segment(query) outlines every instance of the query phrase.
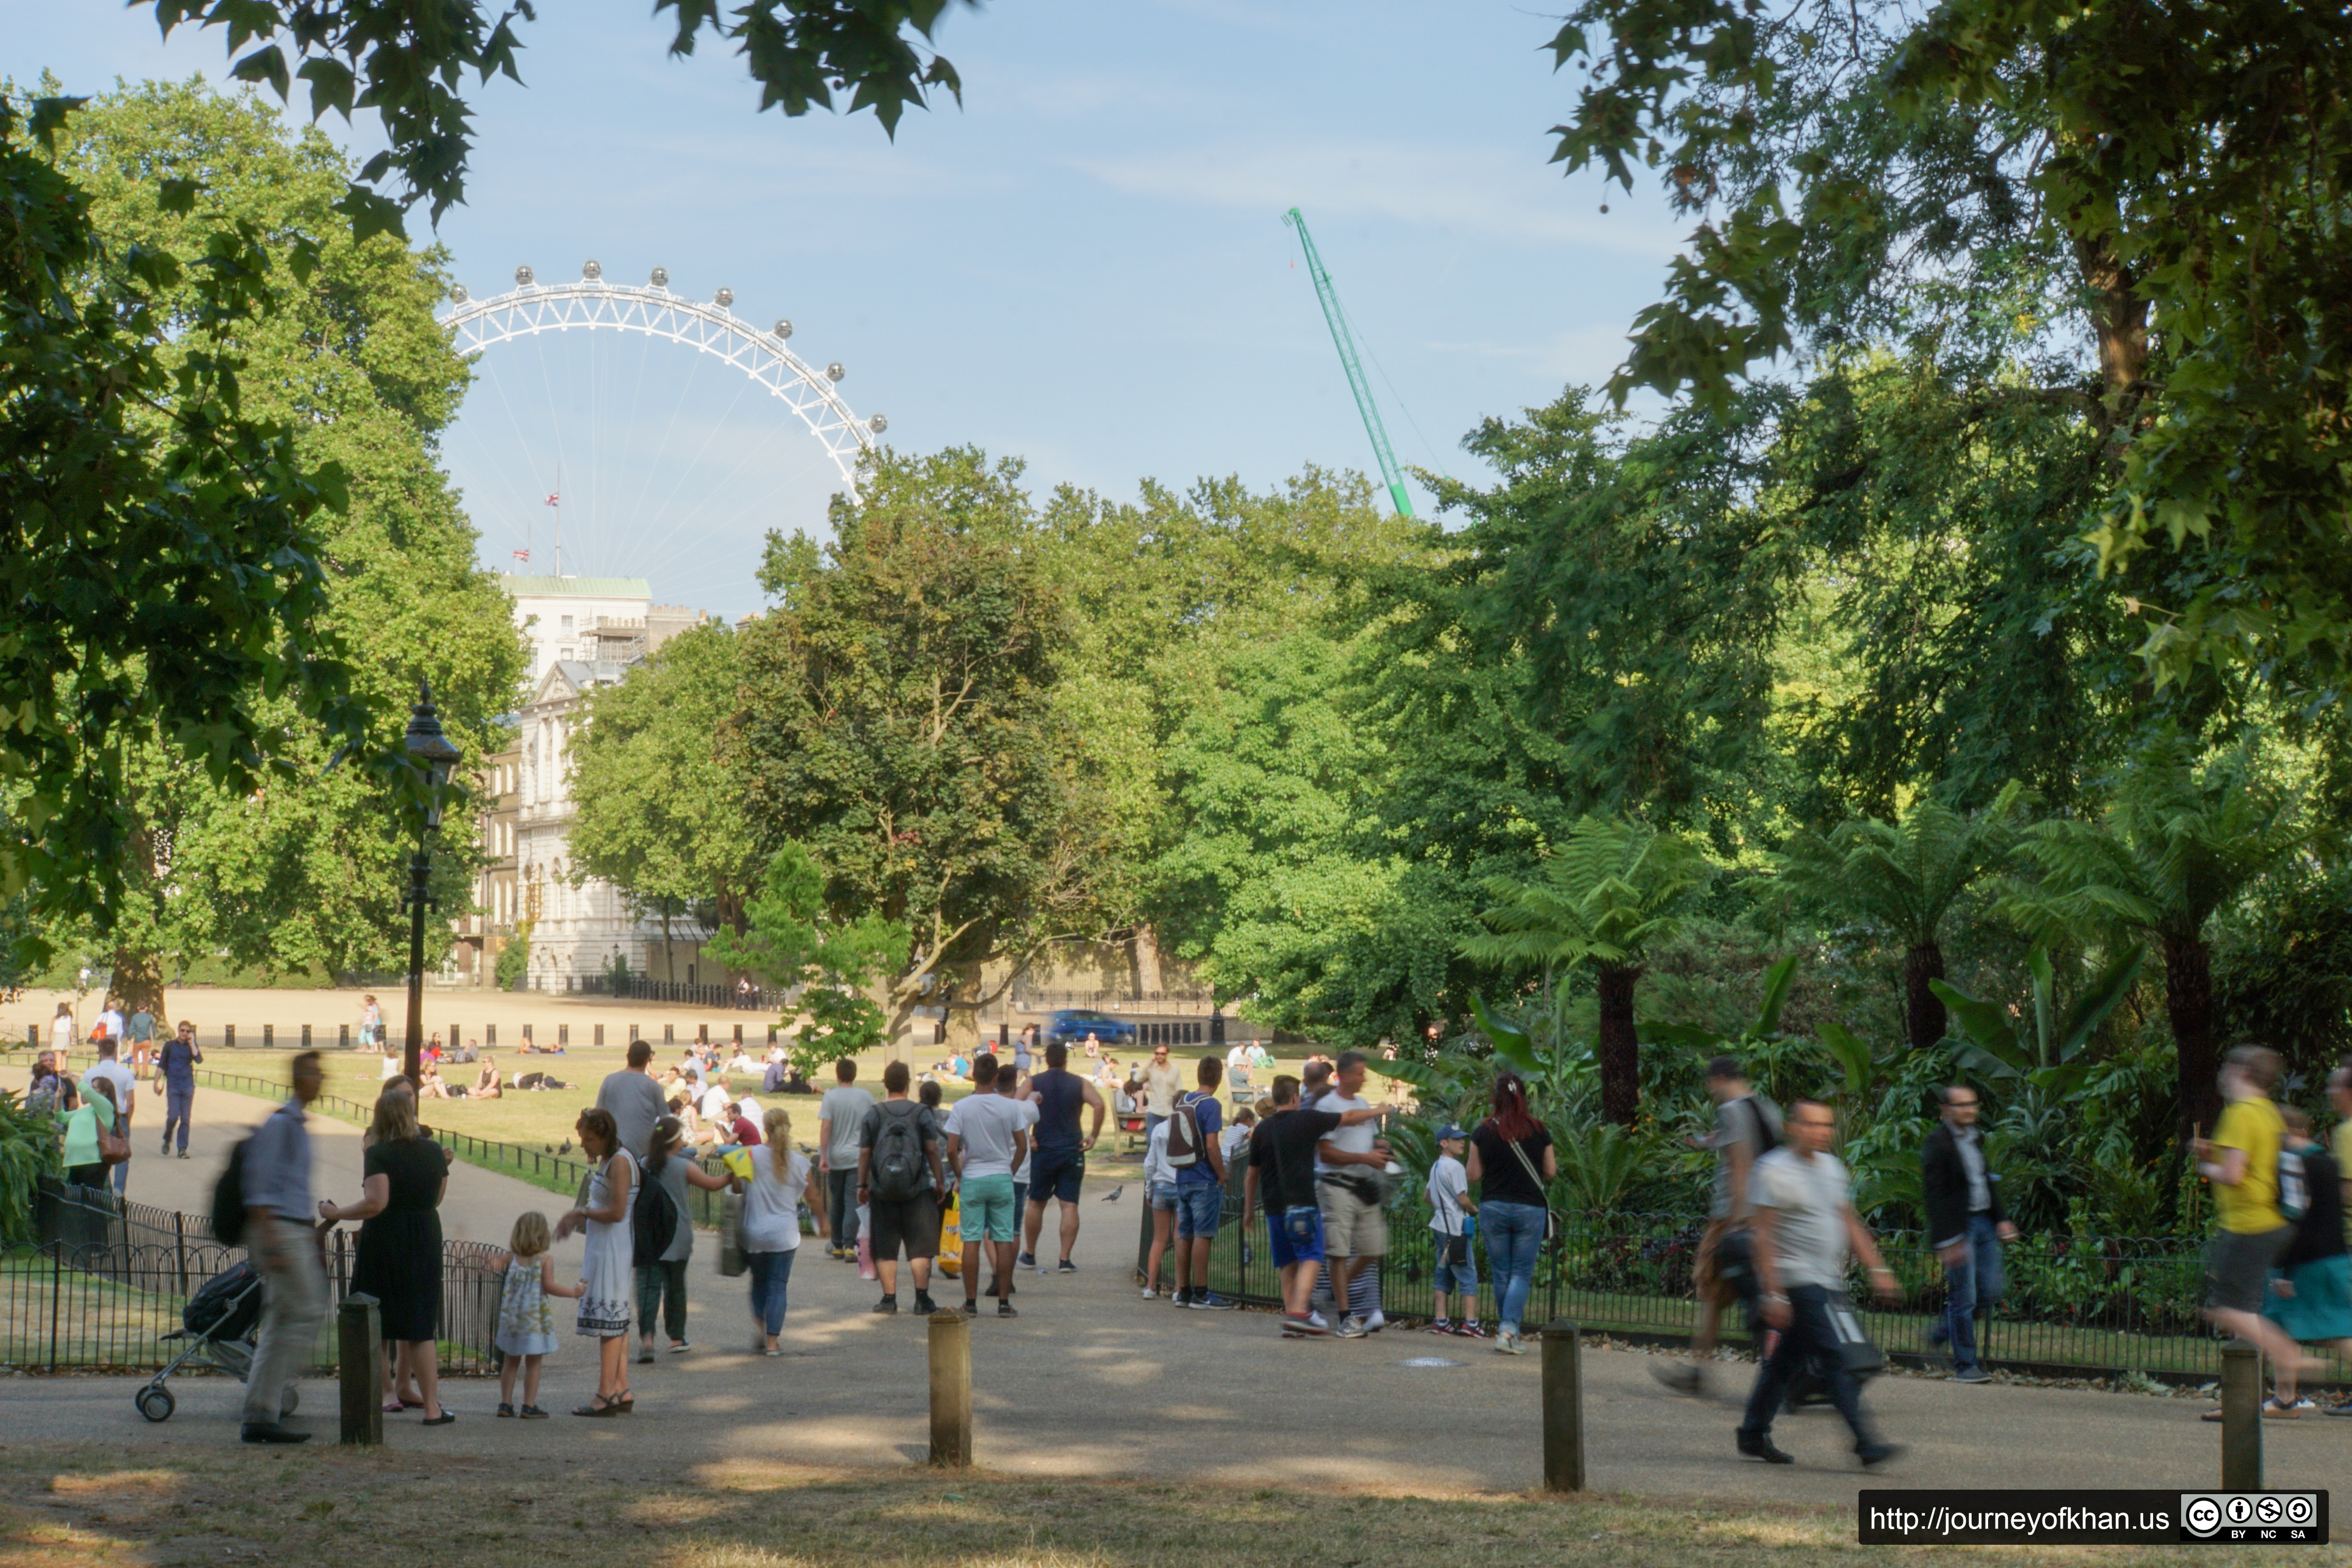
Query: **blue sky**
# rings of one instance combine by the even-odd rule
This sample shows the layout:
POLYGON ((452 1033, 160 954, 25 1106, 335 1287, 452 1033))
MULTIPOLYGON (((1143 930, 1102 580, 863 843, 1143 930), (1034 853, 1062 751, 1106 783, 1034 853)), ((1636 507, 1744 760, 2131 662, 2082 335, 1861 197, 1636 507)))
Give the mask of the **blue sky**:
MULTIPOLYGON (((667 266, 675 289, 707 299, 723 284, 752 321, 790 316, 803 356, 847 365, 842 391, 859 414, 887 413, 891 444, 920 450, 963 443, 1024 458, 1039 489, 1062 481, 1129 497, 1140 479, 1234 474, 1263 489, 1312 464, 1370 470, 1372 458, 1283 209, 1302 206, 1370 354, 1373 384, 1401 460, 1480 479, 1457 441, 1481 419, 1550 400, 1567 381, 1599 382, 1618 360, 1633 313, 1655 296, 1676 229, 1646 191, 1632 201, 1549 166, 1548 128, 1570 112, 1575 80, 1551 72, 1545 13, 1498 1, 999 0, 950 16, 938 41, 963 75, 965 101, 908 114, 892 143, 870 117, 761 115, 739 59, 709 43, 688 61, 667 58, 667 29, 641 4, 546 5, 523 32, 525 88, 500 80, 473 95, 478 140, 467 201, 437 231, 477 297, 505 289, 518 262, 556 280, 594 256, 616 281, 667 266)), ((737 616, 759 605, 750 576, 765 528, 820 527, 833 469, 785 411, 720 364, 671 345, 586 333, 494 349, 446 452, 498 568, 530 529, 534 564, 549 565, 545 492, 563 463, 568 568, 649 575, 657 595, 737 616)), ((157 42, 152 12, 97 0, 0 0, 0 68, 24 80, 47 67, 79 92, 124 78, 226 74, 219 34, 157 42)))

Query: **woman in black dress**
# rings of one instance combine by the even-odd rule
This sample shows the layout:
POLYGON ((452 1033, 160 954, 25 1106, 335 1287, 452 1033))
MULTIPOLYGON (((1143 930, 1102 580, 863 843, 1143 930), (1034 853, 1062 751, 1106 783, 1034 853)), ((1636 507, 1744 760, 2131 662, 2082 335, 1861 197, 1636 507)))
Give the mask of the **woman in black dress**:
POLYGON ((361 1220, 352 1288, 378 1299, 383 1338, 396 1350, 399 1384, 415 1379, 425 1414, 424 1426, 446 1426, 457 1419, 437 1399, 437 1331, 441 1302, 442 1237, 437 1210, 446 1185, 447 1162, 440 1147, 419 1131, 415 1095, 404 1081, 389 1088, 380 1099, 364 1158, 362 1201, 347 1206, 321 1201, 320 1214, 327 1221, 361 1220))

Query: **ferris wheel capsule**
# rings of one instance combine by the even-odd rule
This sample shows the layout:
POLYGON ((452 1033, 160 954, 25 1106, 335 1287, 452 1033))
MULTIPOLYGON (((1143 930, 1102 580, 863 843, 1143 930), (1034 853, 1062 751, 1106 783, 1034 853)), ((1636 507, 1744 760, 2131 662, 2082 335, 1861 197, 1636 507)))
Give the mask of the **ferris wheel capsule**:
POLYGON ((650 278, 651 286, 657 289, 666 289, 669 280, 669 274, 666 267, 657 266, 651 269, 650 278))
POLYGON ((469 297, 469 292, 464 284, 453 282, 448 288, 448 298, 452 303, 464 304, 469 297))
POLYGON ((583 279, 593 281, 600 279, 602 275, 601 262, 591 258, 583 264, 582 272, 583 279))
POLYGON ((793 333, 793 328, 792 321, 788 319, 780 319, 776 321, 773 331, 773 335, 782 340, 789 340, 793 333))
POLYGON ((887 427, 887 420, 884 415, 877 413, 867 420, 868 428, 871 433, 877 436, 885 432, 887 427))
POLYGON ((534 279, 534 270, 527 264, 517 268, 514 276, 518 287, 530 287, 534 279))
POLYGON ((717 291, 714 297, 714 302, 723 310, 730 306, 735 299, 730 288, 721 287, 717 291))
POLYGON ((825 375, 835 383, 840 382, 845 374, 845 370, 840 362, 831 362, 825 368, 825 375))

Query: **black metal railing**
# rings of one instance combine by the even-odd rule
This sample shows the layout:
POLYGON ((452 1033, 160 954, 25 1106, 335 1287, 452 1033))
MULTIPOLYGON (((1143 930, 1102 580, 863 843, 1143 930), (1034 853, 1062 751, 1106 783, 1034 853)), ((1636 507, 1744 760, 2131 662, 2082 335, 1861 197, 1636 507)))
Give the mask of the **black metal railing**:
MULTIPOLYGON (((37 1243, 0 1250, 0 1367, 21 1371, 157 1369, 180 1347, 160 1336, 179 1329, 185 1301, 213 1278, 245 1258, 244 1249, 220 1245, 204 1217, 117 1203, 108 1192, 52 1184, 41 1193, 37 1243)), ((440 1354, 444 1371, 459 1375, 494 1371, 494 1335, 504 1278, 490 1266, 499 1249, 474 1242, 444 1241, 440 1354)), ((333 1305, 348 1294, 355 1255, 352 1233, 338 1228, 327 1237, 321 1251, 333 1305)), ((313 1357, 315 1368, 331 1371, 336 1352, 331 1312, 323 1322, 313 1357)))
MULTIPOLYGON (((1980 1352, 1995 1367, 2062 1375, 2142 1374, 2170 1382, 2202 1382, 2219 1375, 2221 1340, 2201 1321, 2202 1268, 2200 1244, 2185 1238, 2054 1235, 2021 1237, 2005 1249, 2006 1294, 1979 1328, 1980 1352)), ((1691 1273, 1704 1221, 1676 1215, 1564 1215, 1560 1236, 1541 1251, 1523 1322, 1531 1329, 1565 1315, 1587 1329, 1639 1339, 1685 1340, 1697 1323, 1691 1273)), ((1931 1249, 1916 1234, 1895 1232, 1878 1240, 1904 1290, 1900 1303, 1885 1308, 1871 1300, 1858 1270, 1851 1282, 1857 1310, 1876 1342, 1899 1359, 1922 1359, 1944 1303, 1943 1276, 1931 1249)), ((1407 1196, 1390 1210, 1391 1242, 1382 1277, 1383 1310, 1402 1319, 1432 1313, 1436 1242, 1426 1205, 1407 1196)), ((1224 1222, 1212 1248, 1211 1287, 1249 1305, 1278 1305, 1281 1299, 1262 1220, 1239 1227, 1241 1173, 1237 1169, 1224 1196, 1224 1222)), ((1475 1246, 1479 1315, 1490 1324, 1497 1317, 1492 1270, 1483 1246, 1475 1246)), ((1726 1339, 1738 1343, 1748 1332, 1734 1311, 1726 1325, 1726 1339)), ((2338 1362, 2336 1377, 2352 1376, 2352 1365, 2338 1362)))

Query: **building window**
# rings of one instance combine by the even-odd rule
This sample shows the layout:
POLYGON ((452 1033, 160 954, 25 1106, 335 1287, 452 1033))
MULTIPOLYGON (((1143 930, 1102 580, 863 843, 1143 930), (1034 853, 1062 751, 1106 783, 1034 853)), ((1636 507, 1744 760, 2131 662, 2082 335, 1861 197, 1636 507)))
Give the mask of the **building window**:
POLYGON ((571 616, 564 616, 560 618, 560 629, 561 635, 568 637, 573 634, 574 628, 574 617, 571 616))

